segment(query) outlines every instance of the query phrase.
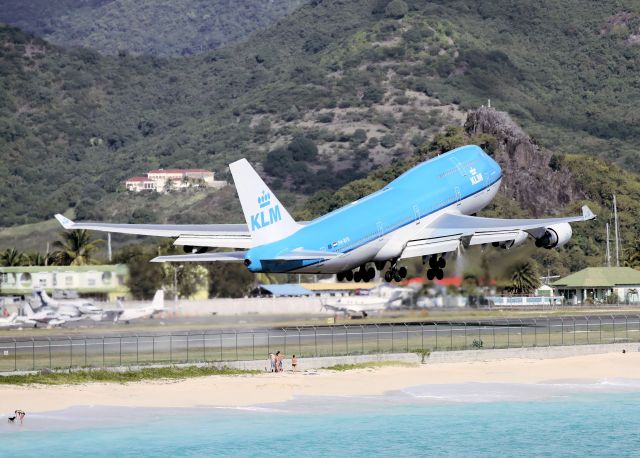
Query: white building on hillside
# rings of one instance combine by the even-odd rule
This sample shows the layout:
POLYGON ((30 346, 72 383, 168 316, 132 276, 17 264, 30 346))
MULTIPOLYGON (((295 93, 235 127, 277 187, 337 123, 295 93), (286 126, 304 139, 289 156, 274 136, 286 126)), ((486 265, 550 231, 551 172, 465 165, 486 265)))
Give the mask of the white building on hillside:
POLYGON ((214 177, 214 172, 203 169, 156 169, 148 172, 146 177, 133 177, 126 180, 125 185, 128 191, 138 192, 145 190, 150 190, 160 192, 192 187, 206 187, 219 188, 225 186, 227 182, 221 181, 216 181, 214 177))

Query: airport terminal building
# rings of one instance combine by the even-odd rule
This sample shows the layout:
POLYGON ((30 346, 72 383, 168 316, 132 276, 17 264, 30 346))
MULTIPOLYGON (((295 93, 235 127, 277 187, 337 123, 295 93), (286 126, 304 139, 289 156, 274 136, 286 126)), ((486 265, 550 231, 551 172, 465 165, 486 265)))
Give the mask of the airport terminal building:
POLYGON ((0 267, 0 294, 26 296, 31 295, 34 288, 43 289, 52 294, 54 290, 73 290, 84 296, 89 296, 99 299, 111 301, 130 295, 126 283, 128 272, 127 265, 119 264, 117 265, 60 266, 0 267))

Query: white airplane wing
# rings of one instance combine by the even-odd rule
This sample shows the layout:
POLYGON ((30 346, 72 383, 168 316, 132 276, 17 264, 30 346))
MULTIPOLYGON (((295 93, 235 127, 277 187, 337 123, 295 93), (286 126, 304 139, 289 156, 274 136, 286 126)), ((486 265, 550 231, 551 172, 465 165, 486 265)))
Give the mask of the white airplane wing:
POLYGON ((194 225, 134 224, 119 224, 92 222, 74 222, 60 214, 56 214, 55 217, 65 229, 71 230, 76 229, 82 229, 106 232, 165 237, 178 237, 174 244, 181 245, 229 248, 249 248, 253 246, 250 232, 246 224, 198 224, 194 225))
POLYGON ((536 238, 542 236, 548 227, 553 225, 585 221, 595 218, 595 216, 587 206, 582 206, 582 215, 569 217, 538 219, 507 219, 476 217, 458 214, 445 214, 438 218, 421 231, 407 243, 400 258, 406 258, 429 255, 453 251, 457 250, 461 237, 470 237, 469 244, 474 245, 514 241, 523 236, 525 237, 529 234, 536 238))
MULTIPOLYGON (((203 253, 176 255, 159 256, 151 260, 151 262, 244 262, 246 251, 235 251, 233 252, 221 252, 203 253)), ((326 252, 322 251, 295 250, 282 254, 273 259, 266 259, 262 261, 282 262, 308 260, 327 260, 341 255, 341 253, 326 252)))

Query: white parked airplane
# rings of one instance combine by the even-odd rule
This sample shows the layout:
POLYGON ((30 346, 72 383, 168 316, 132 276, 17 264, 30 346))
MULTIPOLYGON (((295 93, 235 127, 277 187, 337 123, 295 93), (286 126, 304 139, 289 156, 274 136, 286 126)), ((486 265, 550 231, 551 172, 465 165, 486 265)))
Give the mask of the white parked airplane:
POLYGON ((6 317, 1 317, 0 320, 0 328, 7 327, 15 326, 20 324, 15 320, 18 316, 17 312, 12 314, 6 317))
POLYGON ((113 310, 105 311, 105 316, 113 316, 114 322, 123 321, 127 324, 132 320, 147 318, 153 318, 155 315, 166 311, 164 304, 164 290, 157 290, 150 305, 141 307, 131 308, 124 308, 121 302, 118 302, 119 308, 113 310))
POLYGON ((73 318, 88 318, 96 320, 100 317, 103 312, 102 308, 95 306, 92 302, 82 299, 55 300, 48 295, 45 290, 35 289, 34 292, 34 296, 37 297, 41 304, 41 307, 37 309, 38 311, 43 307, 49 307, 62 316, 73 318))
POLYGON ((242 262, 250 272, 336 273, 339 280, 367 281, 375 276, 376 269, 382 272, 389 265, 384 277, 386 281, 401 280, 406 274, 406 268, 397 266, 400 260, 420 256, 429 266, 426 274, 429 279, 442 278, 446 254, 457 251, 463 240, 470 245, 490 244, 506 249, 521 245, 530 237, 534 239, 537 246, 549 249, 564 246, 572 236, 571 223, 585 221, 596 217, 587 206, 582 207, 582 216, 539 219, 498 219, 471 216, 489 204, 498 191, 502 177, 501 167, 478 146, 468 144, 415 166, 380 190, 307 223, 296 222, 245 159, 232 163, 230 167, 247 224, 207 225, 158 225, 73 222, 61 215, 55 215, 65 229, 84 229, 177 238, 173 244, 182 245, 189 254, 156 257, 155 262, 242 262), (206 252, 213 247, 243 249, 229 252, 206 252))
POLYGON ((62 316, 56 312, 50 309, 41 309, 36 312, 34 312, 29 303, 25 302, 23 305, 23 309, 26 314, 25 316, 20 316, 16 317, 16 323, 33 325, 34 327, 38 327, 38 325, 45 325, 48 327, 57 326, 63 324, 71 319, 62 316))

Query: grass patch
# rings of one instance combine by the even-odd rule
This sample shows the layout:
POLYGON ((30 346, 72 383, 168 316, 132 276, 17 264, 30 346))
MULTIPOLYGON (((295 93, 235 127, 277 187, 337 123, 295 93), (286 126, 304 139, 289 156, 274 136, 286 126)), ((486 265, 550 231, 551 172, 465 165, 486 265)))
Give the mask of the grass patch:
POLYGON ((393 366, 410 367, 414 367, 417 365, 415 363, 411 363, 399 361, 395 361, 380 361, 368 362, 349 364, 339 364, 332 366, 324 368, 322 369, 337 371, 345 371, 357 369, 370 368, 375 368, 393 366))
POLYGON ((138 370, 129 370, 121 372, 102 370, 87 370, 72 372, 57 372, 20 375, 0 376, 0 384, 9 385, 40 384, 52 385, 71 384, 78 384, 94 382, 113 382, 122 383, 161 379, 181 379, 214 375, 234 375, 257 374, 259 370, 243 370, 225 367, 221 368, 211 367, 169 367, 165 368, 146 368, 138 370))

